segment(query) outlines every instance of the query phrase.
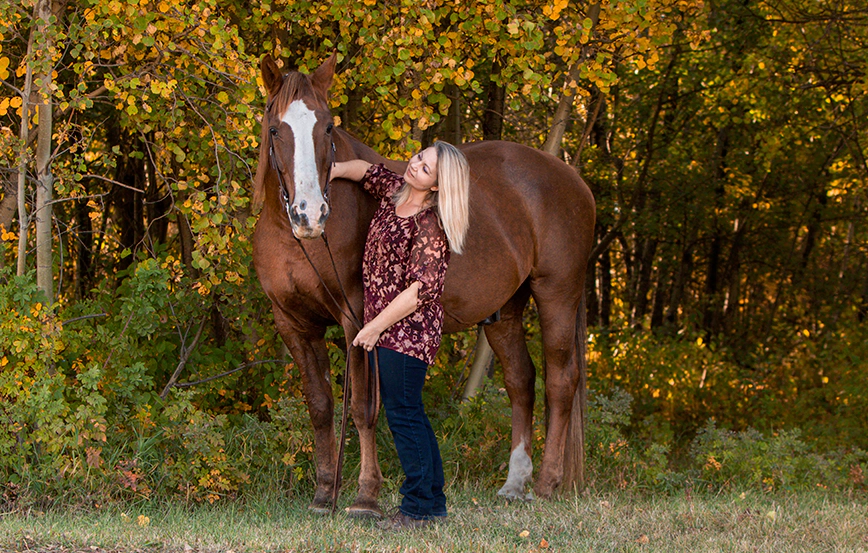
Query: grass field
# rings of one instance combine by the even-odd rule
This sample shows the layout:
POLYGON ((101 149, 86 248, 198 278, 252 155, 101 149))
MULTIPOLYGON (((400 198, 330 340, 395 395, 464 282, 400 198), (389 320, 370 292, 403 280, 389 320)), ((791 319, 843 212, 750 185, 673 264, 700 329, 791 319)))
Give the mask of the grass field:
MULTIPOLYGON (((79 509, 21 510, 3 513, 0 519, 0 552, 234 552, 474 552, 478 551, 663 552, 868 552, 868 498, 821 493, 779 494, 770 495, 754 492, 714 495, 680 494, 672 496, 645 496, 588 492, 581 496, 529 503, 507 503, 495 497, 494 490, 450 489, 451 510, 449 522, 416 532, 382 533, 372 522, 350 519, 341 514, 331 517, 308 513, 304 499, 263 499, 194 506, 156 501, 79 509)), ((398 496, 385 497, 383 504, 396 503, 398 496)))

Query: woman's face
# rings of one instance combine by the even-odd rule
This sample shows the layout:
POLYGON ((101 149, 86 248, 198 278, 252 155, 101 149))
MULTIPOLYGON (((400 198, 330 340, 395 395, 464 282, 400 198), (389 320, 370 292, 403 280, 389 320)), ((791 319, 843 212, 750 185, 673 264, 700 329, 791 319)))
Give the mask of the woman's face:
POLYGON ((405 171, 404 176, 405 181, 414 189, 422 191, 437 191, 437 172, 438 156, 435 148, 429 147, 414 156, 410 160, 405 171))

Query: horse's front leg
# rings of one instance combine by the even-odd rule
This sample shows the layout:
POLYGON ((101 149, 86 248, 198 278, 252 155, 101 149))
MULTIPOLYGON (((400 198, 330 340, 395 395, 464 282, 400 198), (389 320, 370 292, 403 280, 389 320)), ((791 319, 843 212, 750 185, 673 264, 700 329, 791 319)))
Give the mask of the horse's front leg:
POLYGON ((325 328, 312 331, 299 331, 290 318, 275 306, 274 313, 276 325, 294 360, 300 371, 302 382, 302 391, 314 431, 314 452, 316 468, 316 489, 313 501, 309 506, 312 511, 329 514, 334 481, 336 458, 336 441, 334 429, 334 403, 330 379, 330 367, 326 344, 324 340, 325 328))
POLYGON ((352 382, 351 399, 351 411, 354 424, 359 434, 361 462, 358 493, 352 505, 346 509, 350 516, 379 518, 384 515, 378 504, 378 498, 383 482, 383 478, 378 461, 376 445, 376 424, 379 408, 379 391, 372 376, 375 367, 371 366, 366 370, 366 361, 367 353, 362 348, 351 346, 356 331, 346 325, 345 330, 348 346, 348 365, 352 382))

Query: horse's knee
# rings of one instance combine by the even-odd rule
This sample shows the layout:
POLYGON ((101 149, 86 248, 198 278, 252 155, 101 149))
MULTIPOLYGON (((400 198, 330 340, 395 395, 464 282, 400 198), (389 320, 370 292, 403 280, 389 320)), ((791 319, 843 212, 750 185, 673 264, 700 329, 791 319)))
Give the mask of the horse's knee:
POLYGON ((328 398, 313 398, 307 397, 306 402, 309 416, 315 429, 325 426, 331 426, 333 423, 334 411, 333 402, 328 398))

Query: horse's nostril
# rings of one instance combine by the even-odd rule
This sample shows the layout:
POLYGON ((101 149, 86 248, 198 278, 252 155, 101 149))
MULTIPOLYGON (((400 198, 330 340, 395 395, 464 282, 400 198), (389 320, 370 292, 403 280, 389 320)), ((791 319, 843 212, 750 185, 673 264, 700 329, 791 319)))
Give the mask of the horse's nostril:
POLYGON ((299 205, 299 207, 301 211, 305 211, 307 207, 307 204, 305 200, 302 200, 299 205))

